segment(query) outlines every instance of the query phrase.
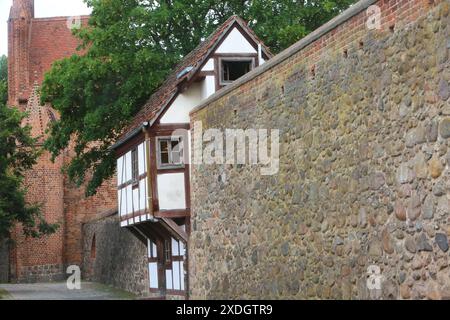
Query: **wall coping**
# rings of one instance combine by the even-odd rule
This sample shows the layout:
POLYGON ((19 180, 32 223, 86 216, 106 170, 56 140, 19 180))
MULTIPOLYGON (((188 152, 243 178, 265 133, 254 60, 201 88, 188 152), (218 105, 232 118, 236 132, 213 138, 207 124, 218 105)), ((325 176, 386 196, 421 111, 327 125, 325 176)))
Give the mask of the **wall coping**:
POLYGON ((205 100, 198 106, 193 109, 190 113, 190 116, 203 109, 210 104, 219 99, 262 74, 273 68, 300 51, 304 48, 317 40, 337 27, 366 9, 370 6, 379 1, 380 0, 361 0, 356 3, 343 12, 320 27, 294 44, 260 66, 256 68, 231 84, 218 91, 205 100))
POLYGON ((61 21, 68 20, 68 19, 76 17, 80 17, 81 20, 88 20, 90 17, 90 15, 77 15, 73 16, 64 16, 46 17, 32 18, 31 20, 34 22, 42 22, 61 21))
POLYGON ((97 222, 112 217, 117 216, 118 218, 118 207, 114 208, 97 213, 92 219, 82 224, 83 225, 84 225, 97 222))

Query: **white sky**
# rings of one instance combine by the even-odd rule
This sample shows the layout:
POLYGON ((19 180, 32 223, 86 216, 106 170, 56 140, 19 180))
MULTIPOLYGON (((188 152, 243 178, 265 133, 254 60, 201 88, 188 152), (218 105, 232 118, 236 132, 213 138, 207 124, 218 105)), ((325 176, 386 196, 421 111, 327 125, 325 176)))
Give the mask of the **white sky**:
MULTIPOLYGON (((90 9, 84 4, 83 0, 35 0, 35 17, 71 16, 90 14, 90 9)), ((10 8, 12 4, 12 0, 0 0, 0 55, 7 55, 7 22, 9 15, 10 8)))

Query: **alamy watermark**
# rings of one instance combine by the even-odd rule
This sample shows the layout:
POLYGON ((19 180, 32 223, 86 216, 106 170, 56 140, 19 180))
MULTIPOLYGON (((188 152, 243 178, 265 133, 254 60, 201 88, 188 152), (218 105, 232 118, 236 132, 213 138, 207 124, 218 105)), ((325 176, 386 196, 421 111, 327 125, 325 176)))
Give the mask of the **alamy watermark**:
POLYGON ((81 29, 82 24, 81 20, 81 16, 72 16, 68 18, 66 22, 67 28, 71 30, 76 30, 81 29))
POLYGON ((367 22, 366 20, 366 25, 369 30, 377 29, 377 30, 381 29, 381 8, 376 5, 372 5, 367 8, 366 13, 368 17, 367 22))
MULTIPOLYGON (((201 121, 195 121, 193 128, 192 163, 196 165, 211 165, 215 164, 222 165, 244 165, 259 166, 261 175, 265 176, 274 175, 279 172, 280 130, 276 129, 225 129, 209 128, 204 131, 201 121)), ((173 132, 171 137, 186 136, 186 130, 180 129, 173 132)), ((190 157, 185 157, 185 163, 190 164, 190 157)))
POLYGON ((368 277, 366 282, 368 290, 381 290, 382 288, 382 279, 383 277, 381 273, 381 269, 379 266, 375 265, 370 265, 367 269, 367 273, 368 277))
POLYGON ((66 283, 68 291, 69 290, 80 290, 81 288, 81 271, 79 266, 75 265, 71 265, 67 268, 66 273, 70 275, 67 280, 66 283))

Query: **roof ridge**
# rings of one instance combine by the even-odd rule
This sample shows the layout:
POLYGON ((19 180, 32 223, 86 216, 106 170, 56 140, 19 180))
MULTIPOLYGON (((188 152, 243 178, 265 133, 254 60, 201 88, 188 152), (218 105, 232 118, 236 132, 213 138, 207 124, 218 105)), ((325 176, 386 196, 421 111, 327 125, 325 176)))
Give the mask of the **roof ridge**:
POLYGON ((251 36, 256 43, 261 43, 265 54, 271 57, 272 53, 262 42, 251 29, 243 18, 236 14, 229 17, 226 21, 221 24, 207 37, 196 46, 193 50, 183 57, 179 63, 174 66, 169 74, 166 78, 135 115, 127 127, 119 137, 118 141, 113 147, 122 143, 132 137, 137 129, 145 122, 150 122, 151 126, 177 93, 179 84, 186 80, 190 81, 190 78, 198 72, 206 58, 219 43, 223 36, 229 31, 232 26, 236 23, 247 33, 251 36), (179 76, 182 71, 188 67, 194 67, 180 76, 179 76))
POLYGON ((231 15, 226 21, 221 24, 219 24, 217 28, 207 37, 202 41, 192 50, 186 55, 184 56, 180 62, 174 69, 174 71, 175 71, 177 67, 183 63, 185 59, 192 55, 206 43, 219 33, 223 32, 225 30, 220 30, 225 26, 227 25, 233 20, 240 17, 237 15, 231 15))

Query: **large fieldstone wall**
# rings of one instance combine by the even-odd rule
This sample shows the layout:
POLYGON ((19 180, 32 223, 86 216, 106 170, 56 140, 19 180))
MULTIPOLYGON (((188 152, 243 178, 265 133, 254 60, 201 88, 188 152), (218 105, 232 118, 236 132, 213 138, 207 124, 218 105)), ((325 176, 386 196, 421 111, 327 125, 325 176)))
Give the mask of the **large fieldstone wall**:
POLYGON ((274 176, 261 176, 259 166, 237 165, 192 165, 192 231, 189 249, 191 298, 299 298, 376 299, 380 298, 431 299, 450 298, 449 236, 450 146, 450 28, 449 1, 385 1, 374 2, 381 10, 381 29, 367 29, 367 10, 362 10, 302 48, 293 47, 262 67, 264 72, 254 72, 209 100, 192 114, 192 123, 202 121, 203 129, 248 128, 280 129, 280 171, 274 176), (368 277, 373 285, 367 285, 368 277))
POLYGON ((106 284, 134 293, 138 295, 145 296, 149 294, 149 289, 147 253, 146 245, 125 228, 121 228, 117 213, 88 223, 83 226, 82 237, 83 235, 83 253, 82 276, 84 279, 106 284))

